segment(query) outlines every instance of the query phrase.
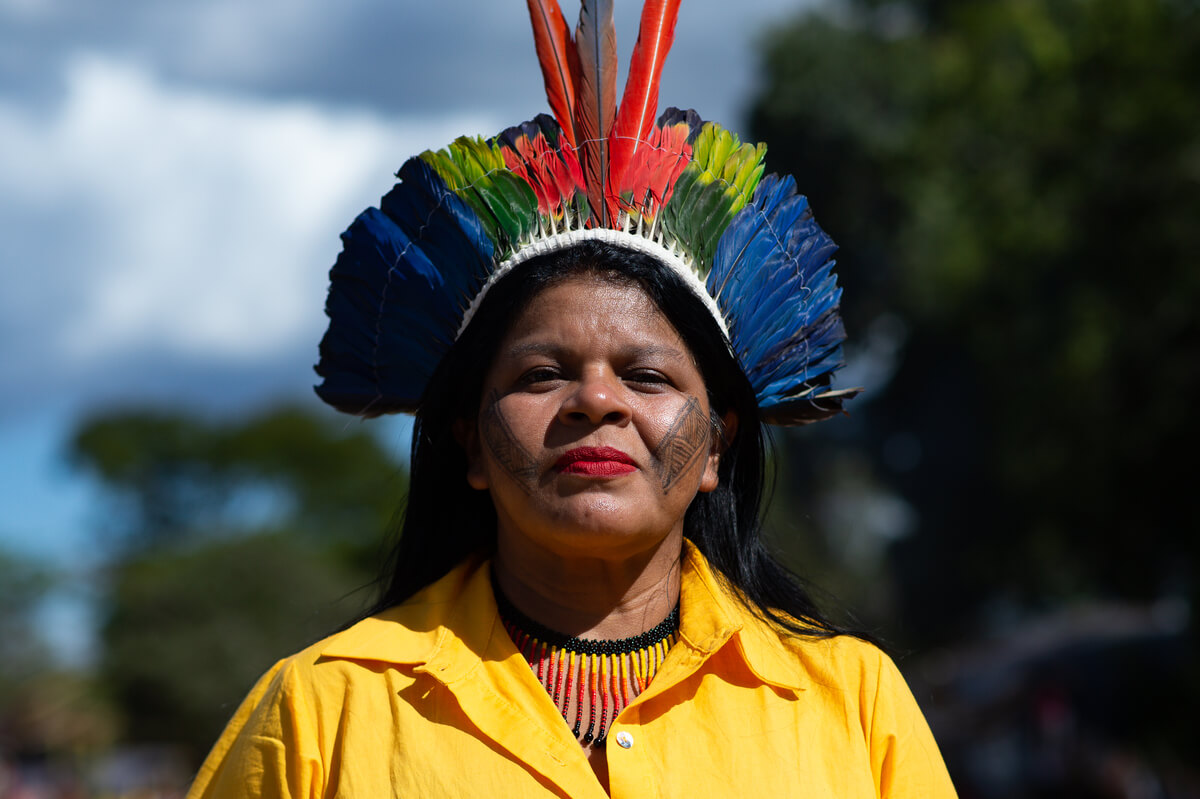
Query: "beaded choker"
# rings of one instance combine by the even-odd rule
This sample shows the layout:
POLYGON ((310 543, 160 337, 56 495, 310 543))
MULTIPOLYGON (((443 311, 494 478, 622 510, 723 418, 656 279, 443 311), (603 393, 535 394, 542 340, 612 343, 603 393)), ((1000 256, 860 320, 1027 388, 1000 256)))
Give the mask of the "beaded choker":
POLYGON ((551 630, 524 615, 495 586, 495 595, 503 625, 569 725, 573 716, 573 734, 583 744, 604 746, 609 727, 620 711, 645 689, 661 665, 667 652, 676 640, 679 624, 678 604, 664 620, 653 628, 637 636, 616 640, 600 640, 569 637, 551 630))

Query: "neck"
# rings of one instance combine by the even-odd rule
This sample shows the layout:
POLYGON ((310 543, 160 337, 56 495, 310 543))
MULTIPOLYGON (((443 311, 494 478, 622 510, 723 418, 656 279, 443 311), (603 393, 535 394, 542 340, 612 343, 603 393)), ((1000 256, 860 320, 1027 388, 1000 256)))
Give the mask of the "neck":
POLYGON ((682 550, 682 532, 670 535, 650 548, 617 558, 557 553, 526 545, 510 537, 500 536, 494 564, 495 579, 500 590, 518 611, 541 625, 569 636, 594 639, 624 639, 647 632, 664 620, 677 605, 680 593, 680 562, 682 550))
POLYGON ((663 663, 676 638, 679 620, 678 607, 653 628, 636 636, 622 639, 589 639, 565 636, 526 617, 497 589, 496 597, 501 618, 506 630, 584 749, 604 746, 609 728, 625 707, 644 691, 663 663))

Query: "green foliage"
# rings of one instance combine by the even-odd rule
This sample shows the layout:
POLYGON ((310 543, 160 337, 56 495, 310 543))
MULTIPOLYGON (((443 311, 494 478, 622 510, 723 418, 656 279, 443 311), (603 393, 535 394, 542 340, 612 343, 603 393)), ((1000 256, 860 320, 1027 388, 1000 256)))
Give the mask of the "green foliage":
POLYGON ((35 564, 17 555, 0 550, 0 715, 4 712, 24 682, 46 666, 49 658, 44 644, 37 635, 31 613, 49 585, 49 576, 35 564))
POLYGON ((73 462, 96 475, 112 495, 114 506, 110 524, 119 538, 136 547, 173 543, 246 527, 247 504, 255 505, 302 533, 325 539, 373 540, 395 511, 405 484, 402 470, 377 440, 361 426, 348 431, 345 421, 286 407, 241 422, 223 423, 190 415, 153 410, 130 410, 103 415, 85 422, 76 433, 70 452, 73 462))
POLYGON ((59 762, 95 751, 111 744, 113 736, 113 713, 95 683, 85 675, 59 669, 48 646, 37 611, 48 593, 63 582, 39 563, 23 556, 0 549, 0 754, 59 762))
POLYGON ((255 678, 274 662, 349 621, 373 598, 360 589, 375 577, 383 534, 399 504, 406 481, 402 468, 361 425, 349 430, 345 420, 285 407, 243 421, 221 422, 177 412, 140 410, 111 413, 84 422, 76 434, 71 453, 75 463, 96 475, 113 496, 109 525, 120 545, 107 575, 107 611, 101 635, 103 683, 121 711, 128 740, 182 743, 197 757, 202 756, 255 678))
POLYGON ((336 629, 362 607, 363 597, 351 593, 366 577, 288 531, 221 540, 181 552, 149 553, 124 560, 114 571, 110 610, 102 635, 104 643, 102 674, 125 718, 125 737, 135 741, 169 741, 187 745, 195 757, 203 756, 252 684, 272 663, 336 629))
POLYGON ((850 4, 839 7, 838 21, 810 14, 774 31, 767 40, 766 83, 752 115, 755 135, 772 143, 770 169, 794 173, 823 224, 842 245, 839 269, 852 342, 886 311, 901 312, 910 330, 902 366, 882 395, 852 411, 876 470, 915 507, 918 531, 896 549, 906 608, 930 640, 970 630, 984 604, 1008 594, 1029 605, 1097 594, 1148 600, 1190 584, 1198 564, 1194 531, 1200 528, 1189 468, 1168 465, 1173 454, 1188 463, 1200 440, 1194 407, 1200 398, 1200 271, 1195 264, 1200 238, 1200 9, 1172 0, 996 0, 976 3, 850 4), (887 443, 900 435, 921 443, 918 464, 889 463, 887 443))

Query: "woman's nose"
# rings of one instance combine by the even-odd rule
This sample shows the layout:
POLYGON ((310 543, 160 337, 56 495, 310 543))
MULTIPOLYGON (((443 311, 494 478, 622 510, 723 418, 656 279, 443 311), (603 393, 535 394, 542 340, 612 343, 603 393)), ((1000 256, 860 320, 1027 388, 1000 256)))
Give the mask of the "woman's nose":
POLYGON ((591 424, 612 423, 619 423, 631 417, 632 411, 624 396, 624 388, 617 376, 606 370, 582 375, 574 390, 564 400, 559 416, 561 421, 569 423, 587 422, 591 424))

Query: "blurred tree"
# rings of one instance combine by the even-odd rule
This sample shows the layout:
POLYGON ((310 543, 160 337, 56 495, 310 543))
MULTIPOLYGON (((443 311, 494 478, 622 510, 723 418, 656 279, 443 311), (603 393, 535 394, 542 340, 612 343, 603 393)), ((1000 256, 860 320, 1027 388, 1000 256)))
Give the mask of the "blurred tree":
POLYGON ((152 550, 128 557, 115 568, 107 618, 102 631, 104 679, 116 694, 125 719, 125 736, 134 741, 183 743, 193 757, 203 756, 256 678, 275 662, 336 629, 363 607, 362 597, 352 593, 372 577, 297 536, 294 529, 221 539, 178 551, 152 550))
POLYGON ((111 742, 112 713, 94 683, 84 675, 63 669, 51 652, 39 620, 39 609, 46 598, 62 581, 34 560, 0 549, 0 758, 7 763, 69 763, 77 755, 102 748, 111 742))
MULTIPOLYGON (((780 468, 782 493, 822 535, 811 573, 837 561, 838 539, 863 535, 837 514, 821 513, 829 490, 845 490, 839 472, 856 475, 860 528, 885 501, 902 497, 910 511, 890 527, 890 579, 897 605, 881 617, 893 642, 924 647, 966 639, 999 622, 1021 621, 1041 609, 1097 597, 1196 608, 1200 505, 1195 501, 1193 454, 1200 445, 1200 274, 1200 105, 1200 6, 1186 0, 1026 0, 873 2, 848 0, 773 29, 765 41, 765 79, 751 115, 754 135, 772 143, 769 166, 795 175, 825 228, 839 241, 845 315, 860 362, 873 360, 861 345, 882 335, 903 348, 898 367, 852 407, 852 417, 789 438, 780 468)), ((1102 673, 1123 675, 1091 705, 1109 732, 1178 748, 1191 737, 1185 721, 1198 711, 1196 624, 1189 640, 1172 649, 1171 660, 1106 662, 1102 673)))
POLYGON ((110 510, 105 522, 117 545, 108 576, 106 618, 102 630, 102 675, 122 711, 128 740, 180 743, 195 757, 202 756, 255 678, 273 662, 331 631, 357 613, 369 598, 357 591, 375 577, 382 536, 407 484, 402 466, 363 427, 348 433, 344 420, 284 407, 238 423, 219 423, 178 412, 122 411, 86 420, 76 433, 71 454, 76 464, 93 472, 109 490, 110 510))
POLYGON ((75 465, 93 473, 109 491, 109 508, 103 520, 117 544, 136 548, 179 545, 193 537, 205 538, 285 520, 288 527, 304 535, 361 551, 362 565, 372 567, 377 537, 395 511, 406 484, 401 467, 362 425, 348 433, 346 422, 329 412, 318 414, 286 406, 237 424, 215 423, 192 415, 154 410, 129 410, 100 415, 81 424, 69 453, 75 465))
MULTIPOLYGON (((1200 103, 1200 11, 1194 3, 1167 0, 997 0, 974 3, 842 3, 831 16, 806 15, 767 37, 764 86, 751 115, 755 135, 772 143, 770 167, 794 174, 828 230, 843 244, 840 268, 852 341, 893 310, 902 316, 907 333, 902 368, 851 424, 876 472, 915 508, 916 530, 895 548, 907 618, 922 620, 909 639, 943 640, 971 629, 999 596, 1024 606, 1099 593, 1147 600, 1195 586, 1197 505, 1191 496, 1194 469, 1181 466, 1200 443, 1200 422, 1191 411, 1200 396, 1200 268, 1200 103)), ((806 437, 795 471, 805 474, 817 448, 842 447, 845 430, 806 437)))
POLYGON ((42 568, 26 558, 0 549, 0 715, 4 711, 25 682, 47 666, 50 660, 45 641, 37 635, 32 615, 34 609, 49 585, 49 577, 42 568))

